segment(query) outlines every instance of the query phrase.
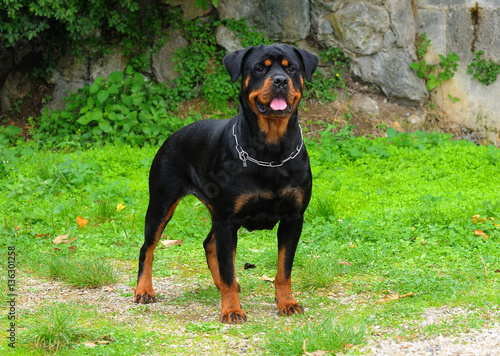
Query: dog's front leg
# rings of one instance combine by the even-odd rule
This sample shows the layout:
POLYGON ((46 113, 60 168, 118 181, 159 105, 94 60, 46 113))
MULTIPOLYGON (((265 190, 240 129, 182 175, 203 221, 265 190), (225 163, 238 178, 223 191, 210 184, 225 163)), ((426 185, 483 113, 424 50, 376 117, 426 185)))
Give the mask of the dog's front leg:
POLYGON ((221 293, 222 303, 222 309, 220 317, 220 322, 226 323, 242 323, 247 320, 240 303, 238 295, 238 285, 236 281, 235 270, 235 258, 237 243, 237 233, 238 227, 230 226, 214 221, 213 229, 214 233, 216 255, 219 270, 220 282, 219 288, 221 293))
POLYGON ((304 308, 296 302, 292 294, 291 287, 291 272, 296 250, 301 233, 303 224, 303 215, 295 215, 281 220, 278 230, 278 265, 277 274, 275 278, 275 289, 277 306, 280 315, 303 314, 304 308))

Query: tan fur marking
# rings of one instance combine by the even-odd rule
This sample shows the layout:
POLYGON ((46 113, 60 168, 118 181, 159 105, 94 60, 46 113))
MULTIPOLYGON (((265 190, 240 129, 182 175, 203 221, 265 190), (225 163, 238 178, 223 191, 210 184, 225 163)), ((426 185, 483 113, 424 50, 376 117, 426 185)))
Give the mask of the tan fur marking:
POLYGON ((235 323, 239 323, 243 321, 238 320, 237 315, 240 315, 241 319, 246 319, 245 315, 241 307, 238 295, 238 285, 235 278, 231 286, 228 286, 225 282, 221 282, 220 293, 221 291, 222 307, 220 319, 220 322, 223 322, 223 318, 225 315, 227 323, 234 323, 229 315, 235 315, 235 323))
POLYGON ((287 66, 289 65, 289 61, 285 59, 282 60, 282 65, 286 67, 287 66))
POLYGON ((156 246, 156 243, 147 249, 146 258, 144 262, 144 268, 143 273, 139 279, 135 294, 137 302, 142 303, 144 302, 141 296, 149 294, 154 300, 155 294, 152 284, 152 265, 154 258, 153 252, 156 246))
POLYGON ((207 257, 207 263, 212 275, 214 282, 214 283, 219 290, 221 289, 221 282, 219 270, 219 267, 217 259, 215 245, 215 236, 216 235, 212 234, 212 237, 209 243, 205 249, 206 259, 207 257))
POLYGON ((291 309, 292 307, 295 313, 303 313, 303 311, 299 304, 296 302, 292 294, 291 287, 291 277, 286 278, 285 274, 284 269, 286 254, 286 248, 283 248, 278 251, 278 268, 277 273, 275 279, 275 295, 276 297, 278 310, 280 315, 292 315, 291 309))
POLYGON ((252 110, 257 114, 259 114, 259 112, 256 105, 256 99, 258 99, 261 103, 265 105, 269 105, 271 100, 272 92, 272 80, 269 76, 265 81, 261 88, 258 89, 254 91, 249 94, 249 101, 252 107, 252 110))
POLYGON ((280 304, 282 304, 286 301, 294 300, 291 290, 291 278, 286 279, 284 269, 286 250, 286 248, 283 248, 278 251, 278 266, 277 273, 275 279, 275 288, 276 298, 278 302, 278 309, 280 304))
POLYGON ((298 188, 286 187, 279 192, 279 195, 285 197, 289 197, 295 200, 295 204, 297 208, 298 207, 302 206, 304 198, 304 192, 300 189, 298 188))
POLYGON ((272 64, 271 60, 267 59, 264 61, 264 62, 266 66, 271 66, 272 64))
POLYGON ((270 200, 274 198, 274 194, 270 191, 261 191, 263 192, 250 193, 246 193, 239 196, 238 197, 235 201, 235 205, 234 209, 235 213, 242 211, 243 207, 247 204, 252 201, 255 201, 259 199, 263 199, 270 200))
POLYGON ((276 144, 286 131, 288 125, 289 117, 268 116, 258 115, 258 121, 259 127, 264 134, 265 132, 267 141, 271 144, 276 144))

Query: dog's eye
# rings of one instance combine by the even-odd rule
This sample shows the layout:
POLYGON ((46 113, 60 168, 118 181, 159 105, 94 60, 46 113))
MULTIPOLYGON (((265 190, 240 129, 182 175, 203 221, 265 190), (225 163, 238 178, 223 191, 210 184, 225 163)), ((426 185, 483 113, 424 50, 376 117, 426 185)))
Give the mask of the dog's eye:
POLYGON ((295 68, 290 66, 291 67, 287 67, 287 71, 290 73, 293 73, 297 70, 295 68))
POLYGON ((264 71, 266 69, 262 66, 260 66, 256 68, 256 71, 260 73, 264 71))

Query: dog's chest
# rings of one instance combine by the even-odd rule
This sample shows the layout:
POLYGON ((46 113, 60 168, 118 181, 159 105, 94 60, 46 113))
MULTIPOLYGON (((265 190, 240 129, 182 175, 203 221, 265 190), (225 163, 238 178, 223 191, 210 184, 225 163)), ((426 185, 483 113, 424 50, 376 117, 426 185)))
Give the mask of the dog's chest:
POLYGON ((246 193, 240 195, 236 198, 234 206, 234 213, 241 221, 241 225, 250 230, 272 229, 275 225, 282 217, 302 209, 304 202, 304 191, 298 188, 287 187, 274 192, 270 190, 264 190, 246 193))

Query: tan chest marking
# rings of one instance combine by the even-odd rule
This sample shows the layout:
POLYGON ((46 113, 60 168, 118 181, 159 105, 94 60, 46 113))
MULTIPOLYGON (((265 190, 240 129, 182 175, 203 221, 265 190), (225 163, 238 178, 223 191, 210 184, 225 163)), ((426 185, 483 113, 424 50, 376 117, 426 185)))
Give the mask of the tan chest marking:
POLYGON ((275 193, 269 190, 265 190, 257 192, 245 193, 237 197, 235 201, 234 209, 235 213, 241 212, 245 206, 250 204, 255 203, 261 200, 270 200, 283 198, 292 200, 296 208, 302 206, 304 198, 304 192, 299 188, 286 187, 282 189, 275 193))

